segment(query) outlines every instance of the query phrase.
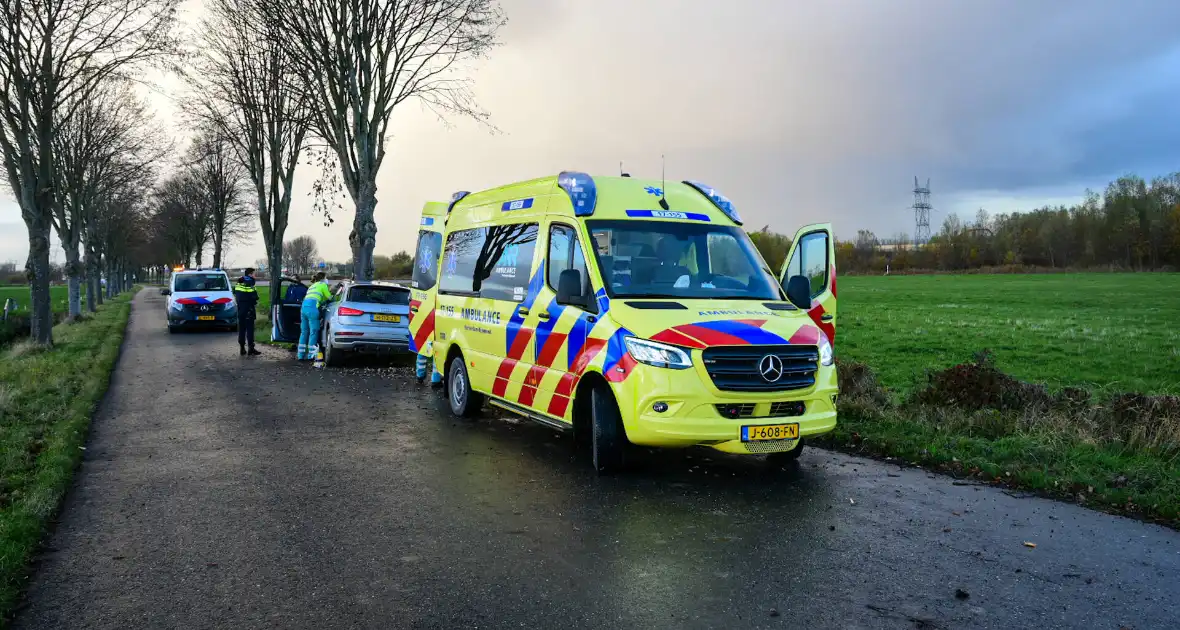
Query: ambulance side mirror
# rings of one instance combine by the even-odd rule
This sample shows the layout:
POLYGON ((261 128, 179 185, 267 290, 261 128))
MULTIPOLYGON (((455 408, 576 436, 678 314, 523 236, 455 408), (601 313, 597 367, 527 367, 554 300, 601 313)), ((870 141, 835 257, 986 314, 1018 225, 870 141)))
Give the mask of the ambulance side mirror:
POLYGON ((801 275, 797 275, 789 278, 786 289, 788 300, 797 307, 802 310, 807 310, 811 308, 811 291, 810 282, 807 277, 801 275))
POLYGON ((160 294, 166 296, 171 294, 171 293, 170 289, 164 288, 160 289, 160 294))
POLYGON ((562 271, 559 276, 556 300, 558 304, 579 306, 586 309, 586 301, 585 297, 582 293, 582 280, 580 270, 574 269, 568 269, 562 271))

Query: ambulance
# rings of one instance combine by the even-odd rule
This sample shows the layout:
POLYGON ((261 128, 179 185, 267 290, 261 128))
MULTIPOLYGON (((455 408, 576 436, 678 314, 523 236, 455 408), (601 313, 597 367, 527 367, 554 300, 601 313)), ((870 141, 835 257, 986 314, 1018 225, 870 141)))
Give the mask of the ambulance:
POLYGON ((775 462, 797 458, 804 438, 831 431, 836 425, 837 380, 833 357, 836 317, 834 240, 830 224, 810 225, 796 233, 786 264, 777 273, 770 269, 751 242, 731 201, 704 183, 592 176, 570 172, 471 194, 457 192, 446 210, 438 280, 428 292, 434 294, 432 357, 443 376, 452 413, 473 416, 484 402, 573 435, 590 449, 595 469, 602 475, 622 468, 628 444, 658 447, 706 446, 730 453, 768 454, 775 462))
MULTIPOLYGON (((437 281, 438 263, 441 251, 443 226, 448 204, 444 202, 427 202, 423 207, 411 281, 409 336, 409 350, 418 354, 417 376, 419 383, 425 380, 427 371, 431 369, 435 323, 435 286, 437 281)), ((441 375, 436 371, 431 375, 432 383, 441 382, 441 375)))

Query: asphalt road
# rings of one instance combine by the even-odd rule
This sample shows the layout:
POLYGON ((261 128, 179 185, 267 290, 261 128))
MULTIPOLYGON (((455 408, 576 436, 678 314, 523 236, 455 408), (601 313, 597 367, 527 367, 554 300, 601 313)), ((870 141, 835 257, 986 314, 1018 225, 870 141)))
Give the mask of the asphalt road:
POLYGON ((611 628, 1173 628, 1180 626, 1180 533, 1041 499, 1015 497, 994 488, 962 485, 925 472, 812 449, 795 468, 775 473, 758 459, 729 457, 704 450, 643 453, 636 470, 621 477, 597 478, 566 440, 538 426, 489 417, 464 422, 449 417, 440 394, 414 384, 408 367, 317 371, 270 347, 258 358, 239 358, 232 334, 167 335, 163 319, 163 298, 148 290, 135 299, 130 330, 110 394, 96 418, 82 468, 15 624, 20 628, 611 628))

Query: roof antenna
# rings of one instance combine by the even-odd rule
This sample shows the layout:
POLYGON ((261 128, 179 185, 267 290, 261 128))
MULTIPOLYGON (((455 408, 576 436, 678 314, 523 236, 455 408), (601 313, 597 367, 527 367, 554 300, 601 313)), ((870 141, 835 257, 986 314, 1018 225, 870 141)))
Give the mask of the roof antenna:
POLYGON ((665 184, 665 158, 663 154, 661 156, 661 186, 660 190, 661 196, 659 202, 660 207, 665 210, 669 210, 669 205, 666 199, 665 184))
POLYGON ((619 166, 620 172, 620 176, 623 177, 631 177, 630 173, 625 172, 623 168, 623 163, 624 162, 620 161, 619 166))

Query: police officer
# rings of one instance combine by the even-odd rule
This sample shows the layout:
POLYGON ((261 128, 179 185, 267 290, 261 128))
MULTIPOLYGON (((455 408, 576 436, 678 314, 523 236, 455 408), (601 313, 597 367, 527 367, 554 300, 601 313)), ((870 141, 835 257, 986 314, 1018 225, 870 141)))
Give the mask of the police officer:
POLYGON ((318 271, 313 277, 313 283, 308 289, 301 306, 301 327, 299 343, 297 349, 297 360, 310 360, 315 358, 319 350, 318 346, 321 314, 321 310, 332 298, 332 292, 325 280, 326 274, 318 271))
POLYGON ((233 292, 239 314, 238 331, 238 338, 241 355, 261 355, 256 349, 254 335, 255 330, 256 308, 258 297, 255 286, 256 282, 253 276, 254 268, 246 268, 243 276, 238 279, 234 287, 233 292))

